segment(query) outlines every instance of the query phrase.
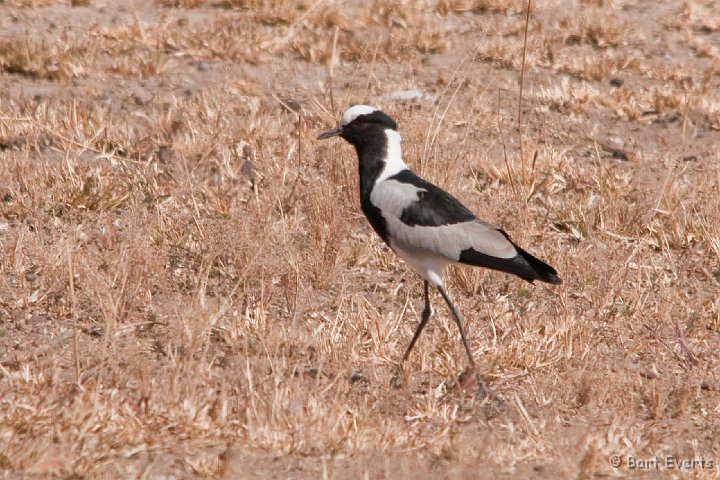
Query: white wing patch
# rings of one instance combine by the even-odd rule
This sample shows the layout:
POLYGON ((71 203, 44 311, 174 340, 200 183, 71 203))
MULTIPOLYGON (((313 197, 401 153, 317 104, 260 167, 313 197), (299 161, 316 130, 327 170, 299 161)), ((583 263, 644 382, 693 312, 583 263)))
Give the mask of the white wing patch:
POLYGON ((387 180, 376 183, 371 193, 370 199, 372 204, 378 208, 386 219, 393 218, 399 219, 404 209, 419 199, 418 193, 426 191, 426 190, 407 183, 400 182, 395 180, 387 180))

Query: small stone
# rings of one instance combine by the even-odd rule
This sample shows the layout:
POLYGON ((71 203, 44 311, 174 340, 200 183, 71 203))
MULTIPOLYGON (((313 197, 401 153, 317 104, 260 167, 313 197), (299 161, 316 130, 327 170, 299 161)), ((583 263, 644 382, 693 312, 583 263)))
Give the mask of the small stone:
POLYGON ((388 94, 383 97, 384 99, 398 101, 412 101, 421 99, 423 97, 423 93, 415 88, 410 90, 406 90, 396 91, 388 94))
POLYGON ((572 34, 565 38, 565 45, 577 45, 581 43, 582 39, 579 35, 575 34, 572 34))
POLYGON ((170 146, 165 145, 159 147, 157 154, 159 162, 164 164, 169 163, 174 163, 177 159, 173 150, 170 146))
POLYGON ((356 371, 351 374, 349 381, 351 385, 362 381, 363 382, 367 382, 367 380, 360 371, 356 371))
POLYGON ((252 161, 248 159, 245 159, 242 164, 240 169, 240 173, 247 177, 252 178, 255 171, 255 167, 252 161))
POLYGON ((141 106, 146 104, 152 101, 154 97, 151 93, 145 90, 137 92, 133 95, 133 99, 136 105, 141 106))
POLYGON ((284 99, 282 103, 281 104, 285 109, 296 113, 301 111, 302 110, 302 106, 300 102, 294 99, 284 99))
POLYGON ((648 370, 641 370, 639 373, 642 377, 653 380, 657 378, 659 376, 658 375, 655 371, 647 369, 648 370))

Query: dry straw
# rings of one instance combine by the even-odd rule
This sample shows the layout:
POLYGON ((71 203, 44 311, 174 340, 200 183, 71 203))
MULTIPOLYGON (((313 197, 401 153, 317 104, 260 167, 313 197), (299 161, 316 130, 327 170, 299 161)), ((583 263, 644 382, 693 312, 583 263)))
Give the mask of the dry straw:
MULTIPOLYGON (((720 288, 720 102, 715 38, 720 18, 707 2, 578 1, 534 2, 528 18, 526 1, 482 0, 331 2, 277 0, 116 2, 7 1, 0 5, 0 355, 0 469, 11 475, 106 478, 286 476, 331 478, 436 476, 583 478, 632 474, 609 465, 608 456, 718 460, 720 288), (450 318, 439 308, 406 368, 407 386, 391 388, 396 365, 420 315, 419 281, 371 232, 358 210, 356 156, 339 144, 318 144, 313 140, 349 103, 376 103, 400 121, 406 162, 557 267, 567 285, 555 292, 492 272, 453 269, 448 286, 468 321, 468 333, 480 369, 503 400, 484 400, 449 390, 465 359, 450 318), (421 91, 416 100, 399 101, 396 92, 421 91)), ((698 479, 715 473, 693 469, 698 479)))

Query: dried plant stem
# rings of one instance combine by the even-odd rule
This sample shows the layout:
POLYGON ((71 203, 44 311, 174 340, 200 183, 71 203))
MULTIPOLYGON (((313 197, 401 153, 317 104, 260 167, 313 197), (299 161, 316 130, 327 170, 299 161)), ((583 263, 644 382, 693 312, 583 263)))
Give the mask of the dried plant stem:
POLYGON ((519 84, 518 107, 518 113, 517 117, 518 129, 519 151, 520 156, 522 183, 526 184, 526 178, 524 150, 524 141, 522 127, 522 106, 523 92, 524 76, 526 60, 527 41, 528 37, 529 21, 531 9, 531 0, 527 0, 526 17, 524 32, 524 36, 522 52, 522 57, 519 84))
POLYGON ((336 26, 334 30, 332 49, 331 54, 329 60, 328 83, 328 87, 331 105, 331 110, 335 115, 336 111, 334 97, 334 87, 333 89, 334 81, 334 67, 337 57, 337 45, 338 39, 339 27, 336 26))
POLYGON ((535 436, 539 435, 539 432, 527 411, 522 401, 515 392, 513 396, 515 406, 518 411, 527 424, 529 432, 530 433, 535 436))
POLYGON ((514 193, 517 193, 516 186, 514 180, 514 175, 508 156, 505 136, 502 127, 502 119, 500 113, 500 98, 498 97, 497 115, 497 119, 498 133, 500 137, 503 153, 503 158, 505 167, 507 172, 508 180, 514 193))
POLYGON ((297 34, 300 28, 315 9, 327 0, 318 0, 305 11, 293 24, 289 25, 287 32, 283 37, 274 40, 266 44, 260 46, 274 53, 275 52, 288 44, 297 34))
POLYGON ((69 283, 70 303, 72 323, 73 333, 73 349, 75 369, 75 382, 78 387, 82 389, 81 380, 81 369, 80 354, 78 342, 78 332, 76 304, 76 300, 74 278, 74 272, 72 256, 72 249, 69 241, 66 245, 66 258, 68 271, 69 283))
POLYGON ((371 81, 374 75, 374 69, 380 45, 380 39, 376 43, 368 73, 365 90, 366 91, 366 95, 370 93, 370 87, 371 81))
POLYGON ((463 77, 456 86, 450 99, 446 105, 436 123, 443 100, 446 94, 452 86, 461 69, 477 54, 477 47, 468 52, 458 64, 451 77, 439 98, 430 123, 428 127, 423 147, 423 151, 419 166, 419 170, 421 174, 425 174, 425 167, 428 160, 443 121, 448 111, 455 99, 460 88, 466 80, 468 74, 467 70, 463 77))
POLYGON ((659 190, 653 207, 645 214, 644 223, 649 226, 652 221, 660 210, 663 201, 674 180, 675 169, 677 168, 677 160, 673 159, 669 163, 663 184, 659 190))

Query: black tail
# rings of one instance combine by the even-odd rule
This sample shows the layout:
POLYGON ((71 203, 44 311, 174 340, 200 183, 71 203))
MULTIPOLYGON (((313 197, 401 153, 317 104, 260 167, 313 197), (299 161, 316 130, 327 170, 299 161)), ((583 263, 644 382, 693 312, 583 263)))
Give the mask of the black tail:
POLYGON ((470 248, 462 251, 458 262, 466 264, 488 268, 516 275, 523 279, 532 283, 536 279, 547 283, 556 284, 561 284, 562 282, 554 268, 513 244, 519 254, 512 258, 500 258, 487 255, 470 248))
POLYGON ((521 257, 533 272, 533 276, 530 278, 521 277, 531 282, 536 279, 551 284, 561 284, 562 282, 561 278, 557 275, 557 272, 554 268, 542 261, 517 246, 516 248, 519 254, 516 258, 521 257))

